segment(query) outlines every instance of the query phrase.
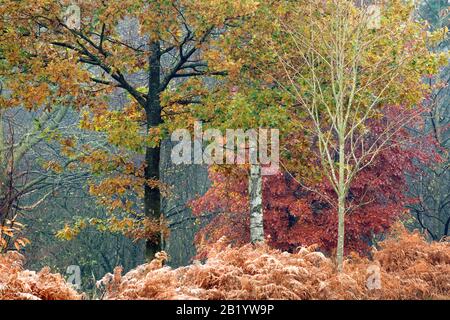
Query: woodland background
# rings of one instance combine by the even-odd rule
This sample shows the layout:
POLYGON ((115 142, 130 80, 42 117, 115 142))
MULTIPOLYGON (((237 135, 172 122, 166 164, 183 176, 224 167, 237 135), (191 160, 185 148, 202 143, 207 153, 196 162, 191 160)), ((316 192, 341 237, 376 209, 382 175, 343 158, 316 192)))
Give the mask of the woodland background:
MULTIPOLYGON (((329 12, 313 1, 233 1, 205 0, 191 1, 74 1, 81 9, 81 25, 72 28, 60 15, 73 2, 52 0, 28 1, 0 0, 0 184, 0 252, 16 251, 24 255, 23 268, 33 270, 49 267, 39 281, 60 284, 49 272, 66 275, 67 266, 78 265, 81 269, 83 291, 95 295, 97 281, 121 265, 107 282, 107 298, 173 298, 177 295, 187 298, 370 298, 449 298, 448 239, 450 226, 449 115, 449 87, 448 46, 449 4, 447 0, 383 1, 383 20, 369 32, 383 53, 375 46, 358 69, 368 83, 375 83, 373 90, 358 98, 362 103, 372 95, 383 94, 382 111, 366 121, 361 137, 375 139, 407 105, 410 121, 394 134, 396 139, 404 141, 402 145, 393 144, 379 152, 375 160, 358 172, 344 198, 352 210, 345 218, 345 255, 359 254, 348 271, 356 282, 346 282, 340 294, 331 280, 330 291, 311 292, 307 287, 277 296, 287 285, 281 276, 272 283, 248 282, 249 292, 234 291, 234 280, 220 277, 224 292, 209 290, 218 284, 204 284, 202 292, 189 289, 215 269, 224 268, 224 274, 236 275, 235 266, 244 263, 249 274, 271 270, 261 255, 273 255, 280 263, 280 275, 299 267, 297 260, 315 251, 323 254, 310 256, 302 269, 318 268, 325 274, 321 282, 334 277, 334 259, 338 242, 337 209, 327 201, 337 202, 336 191, 324 173, 317 140, 307 129, 314 124, 295 106, 303 104, 283 88, 293 84, 286 67, 301 64, 295 43, 282 36, 292 30, 314 33, 314 27, 301 27, 313 18, 327 25, 329 12), (262 178, 262 209, 266 244, 253 249, 245 245, 251 241, 247 167, 175 165, 170 161, 171 146, 170 132, 177 128, 190 128, 194 120, 201 119, 207 126, 218 129, 264 127, 281 128, 283 170, 278 175, 262 178), (432 279, 410 280, 421 284, 407 293, 388 289, 380 295, 366 296, 363 277, 369 263, 358 259, 374 258, 388 275, 413 266, 424 255, 423 269, 433 270, 432 279), (402 49, 408 64, 386 92, 382 87, 386 70, 379 62, 397 55, 402 57, 402 49), (123 280, 119 274, 139 267, 148 273, 163 266, 191 266, 143 280, 136 271, 123 280), (385 240, 389 230, 397 223, 422 235, 409 235, 397 224, 401 241, 385 240), (144 285, 129 296, 123 287, 136 276, 144 285), (389 261, 398 251, 406 254, 395 259, 414 262, 404 267, 389 261), (168 254, 147 265, 142 265, 163 249, 168 254), (193 282, 181 285, 174 282, 181 274, 193 282), (374 247, 382 248, 385 241, 395 248, 373 253, 374 247), (196 270, 196 264, 209 258, 205 270, 196 270), (287 257, 273 249, 285 250, 295 256, 287 257), (170 283, 170 290, 158 287, 158 283, 170 283), (251 267, 236 256, 251 260, 251 267), (406 22, 406 30, 393 32, 406 22), (387 36, 379 44, 378 33, 387 36), (281 288, 266 288, 276 282, 281 288), (233 245, 225 250, 224 240, 233 245), (269 44, 279 49, 270 52, 269 44)), ((314 74, 306 65, 290 73, 302 87, 308 87, 307 81, 326 73, 319 62, 314 74)), ((47 298, 75 298, 80 296, 61 285, 61 296, 49 292, 47 298)), ((11 252, 3 256, 4 272, 20 259, 11 252)), ((369 1, 338 1, 358 10, 373 3, 369 1)), ((311 279, 296 269, 296 276, 311 279)), ((331 86, 324 75, 323 88, 331 86)), ((317 45, 315 54, 327 47, 317 45)), ((323 2, 333 7, 332 0, 323 2)))

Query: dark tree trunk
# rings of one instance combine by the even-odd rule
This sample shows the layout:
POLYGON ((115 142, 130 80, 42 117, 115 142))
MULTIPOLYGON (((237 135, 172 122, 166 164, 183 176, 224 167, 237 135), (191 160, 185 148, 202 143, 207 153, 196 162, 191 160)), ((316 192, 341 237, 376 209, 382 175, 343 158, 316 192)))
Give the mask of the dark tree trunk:
POLYGON ((450 218, 448 218, 444 227, 444 236, 449 236, 450 220, 450 218))
MULTIPOLYGON (((149 87, 147 104, 145 109, 147 120, 147 130, 162 123, 161 113, 160 94, 160 46, 159 42, 154 42, 150 44, 151 54, 149 58, 149 87)), ((145 216, 151 219, 159 220, 161 211, 160 206, 161 197, 159 188, 153 188, 145 183, 144 208, 145 216)), ((160 147, 146 147, 145 164, 145 179, 150 180, 159 180, 160 147)), ((157 234, 155 238, 147 240, 146 247, 146 258, 152 259, 157 252, 161 250, 162 247, 160 234, 157 234)))

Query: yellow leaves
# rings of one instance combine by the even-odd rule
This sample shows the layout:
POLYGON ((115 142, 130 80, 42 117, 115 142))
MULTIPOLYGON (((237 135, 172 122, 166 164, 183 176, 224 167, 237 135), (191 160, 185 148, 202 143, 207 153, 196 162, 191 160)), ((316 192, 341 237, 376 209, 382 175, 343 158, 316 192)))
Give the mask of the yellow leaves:
POLYGON ((14 246, 18 251, 22 248, 23 248, 29 244, 30 244, 30 241, 26 238, 21 237, 21 238, 16 239, 14 242, 14 246))
POLYGON ((121 219, 118 218, 113 216, 108 221, 108 227, 109 231, 113 232, 126 233, 135 228, 136 220, 131 218, 126 217, 121 219))
POLYGON ((75 157, 76 153, 75 151, 76 143, 74 138, 63 138, 61 139, 60 140, 61 150, 62 154, 70 158, 71 158, 75 157))
POLYGON ((93 114, 87 111, 84 111, 81 116, 80 127, 87 130, 91 130, 106 133, 109 143, 132 151, 141 152, 145 146, 146 136, 141 124, 144 120, 145 116, 141 108, 132 102, 120 111, 100 110, 96 113, 93 114))
MULTIPOLYGON (((78 236, 82 230, 91 227, 101 232, 119 233, 129 237, 135 240, 144 239, 159 239, 160 233, 163 237, 167 237, 169 231, 165 220, 158 220, 146 218, 133 218, 125 216, 111 214, 108 218, 77 219, 72 225, 67 224, 60 230, 56 232, 56 237, 61 240, 68 241, 72 240, 78 236)), ((21 238, 19 244, 26 241, 21 238)))
POLYGON ((56 236, 58 239, 63 240, 69 241, 73 239, 79 234, 79 230, 72 229, 67 223, 62 230, 57 231, 56 236))
POLYGON ((136 222, 127 234, 130 237, 135 240, 148 240, 156 242, 156 243, 160 241, 160 235, 163 238, 167 238, 169 234, 169 229, 167 221, 162 217, 160 219, 156 219, 144 218, 136 222))
POLYGON ((119 210, 127 212, 132 212, 133 208, 133 202, 125 199, 132 194, 141 195, 145 181, 143 178, 133 176, 129 174, 117 174, 106 178, 97 183, 91 183, 89 187, 89 192, 97 197, 100 204, 107 207, 110 211, 119 210))
POLYGON ((29 244, 31 242, 27 238, 20 236, 20 234, 25 226, 17 221, 15 216, 12 220, 6 219, 3 226, 0 225, 0 252, 8 248, 9 245, 13 245, 17 250, 19 250, 29 244))
POLYGON ((434 46, 440 43, 445 40, 448 34, 449 30, 447 26, 446 26, 442 28, 434 31, 427 32, 427 40, 429 41, 430 45, 434 46))
POLYGON ((74 224, 70 225, 66 223, 64 227, 61 230, 57 231, 55 235, 57 239, 68 241, 72 240, 77 237, 80 233, 81 231, 90 226, 90 224, 95 225, 95 223, 94 219, 78 219, 80 220, 76 220, 74 224))
POLYGON ((187 15, 204 21, 211 25, 215 25, 221 28, 226 21, 235 19, 239 17, 252 15, 257 9, 259 5, 259 1, 249 0, 237 0, 233 1, 221 0, 198 0, 196 1, 185 1, 184 5, 188 9, 187 15))
POLYGON ((180 22, 182 18, 186 23, 195 35, 199 39, 211 26, 222 28, 226 22, 230 22, 235 21, 238 17, 248 16, 254 13, 258 7, 259 2, 252 0, 237 0, 233 1, 221 0, 196 0, 198 1, 184 0, 175 2, 160 0, 145 3, 145 5, 137 4, 133 7, 133 12, 138 19, 140 28, 140 34, 149 36, 151 40, 162 40, 167 43, 174 44, 179 44, 182 40, 186 30, 180 22))
POLYGON ((63 172, 63 168, 62 168, 61 164, 56 161, 49 161, 45 163, 44 162, 43 168, 48 171, 52 171, 58 174, 62 173, 63 172))
POLYGON ((85 147, 87 154, 85 155, 80 157, 79 160, 82 163, 90 166, 92 171, 95 173, 98 173, 111 170, 111 169, 113 165, 110 160, 107 152, 102 150, 90 150, 87 146, 85 147))
MULTIPOLYGON (((29 88, 28 92, 24 92, 23 99, 26 101, 32 101, 33 103, 32 105, 36 107, 43 105, 47 99, 47 98, 50 93, 48 84, 44 83, 29 88)), ((29 107, 28 104, 27 107, 29 107)))
POLYGON ((446 51, 448 52, 442 52, 437 55, 437 63, 439 67, 441 67, 447 65, 449 62, 450 56, 450 52, 446 51))
POLYGON ((0 229, 1 235, 5 235, 9 237, 13 237, 14 236, 13 231, 13 229, 6 227, 2 227, 1 231, 0 229))
POLYGON ((85 110, 80 113, 80 120, 79 125, 81 129, 88 130, 94 130, 90 117, 90 113, 87 111, 85 110))
POLYGON ((126 154, 115 154, 111 153, 106 150, 93 150, 89 145, 84 145, 83 148, 84 149, 83 156, 79 156, 77 159, 83 164, 88 165, 93 173, 98 174, 120 173, 125 175, 129 175, 133 176, 138 177, 142 175, 142 170, 135 165, 132 160, 127 160, 126 154))
POLYGON ((133 213, 137 209, 134 201, 128 200, 137 197, 143 197, 143 187, 145 183, 143 167, 134 163, 135 159, 128 160, 126 154, 111 154, 108 150, 93 149, 85 145, 85 155, 78 157, 81 163, 89 166, 91 171, 95 174, 101 175, 101 179, 94 179, 89 182, 89 190, 90 194, 96 197, 99 204, 106 207, 110 212, 119 211, 133 213))
POLYGON ((205 58, 209 61, 217 64, 220 62, 223 57, 220 50, 210 50, 205 54, 205 58))
POLYGON ((163 137, 163 133, 161 127, 153 127, 149 129, 148 136, 146 140, 146 145, 150 147, 155 147, 159 146, 161 142, 163 137))
POLYGON ((11 91, 11 95, 9 99, 8 99, 11 106, 18 106, 22 105, 29 110, 34 110, 44 106, 49 102, 50 90, 48 84, 44 83, 35 84, 27 82, 24 78, 22 82, 20 77, 16 77, 13 79, 11 78, 9 83, 7 80, 8 87, 11 91))

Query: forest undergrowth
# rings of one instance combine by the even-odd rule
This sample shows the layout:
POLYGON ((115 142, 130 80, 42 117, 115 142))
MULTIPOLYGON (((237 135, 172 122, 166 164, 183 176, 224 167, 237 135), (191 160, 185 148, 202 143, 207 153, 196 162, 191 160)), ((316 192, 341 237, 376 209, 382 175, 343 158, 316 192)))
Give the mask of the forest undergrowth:
MULTIPOLYGON (((342 274, 336 272, 334 260, 317 251, 315 246, 298 248, 294 253, 283 252, 270 248, 264 244, 233 247, 225 237, 209 247, 207 259, 195 262, 189 266, 173 269, 165 265, 168 257, 165 252, 158 253, 156 259, 147 264, 143 264, 123 275, 121 267, 116 267, 113 273, 105 275, 98 283, 102 291, 101 299, 299 299, 450 299, 450 243, 446 241, 428 243, 418 232, 409 233, 402 226, 395 226, 388 238, 379 244, 378 249, 374 248, 370 259, 356 254, 348 254, 342 274)), ((87 299, 88 295, 76 291, 67 283, 61 275, 51 273, 48 267, 38 272, 23 270, 23 257, 15 252, 10 252, 0 257, 0 299, 87 299)))

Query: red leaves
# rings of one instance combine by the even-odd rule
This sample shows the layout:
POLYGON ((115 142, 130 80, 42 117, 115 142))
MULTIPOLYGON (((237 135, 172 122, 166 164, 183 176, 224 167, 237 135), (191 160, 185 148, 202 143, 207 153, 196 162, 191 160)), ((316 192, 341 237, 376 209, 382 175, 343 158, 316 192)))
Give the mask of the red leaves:
MULTIPOLYGON (((407 144, 393 144, 381 152, 371 165, 363 170, 353 181, 346 203, 351 209, 346 218, 346 233, 345 246, 347 251, 367 252, 373 235, 386 231, 405 211, 405 204, 413 200, 406 197, 407 185, 405 174, 415 172, 417 162, 433 161, 434 153, 427 152, 429 148, 421 149, 422 145, 427 143, 425 138, 410 137, 405 130, 397 134, 402 141, 412 141, 407 144)), ((331 252, 336 248, 337 237, 337 211, 324 198, 336 199, 334 192, 326 179, 314 185, 308 186, 318 192, 307 191, 286 173, 274 176, 265 177, 263 185, 264 226, 270 245, 276 248, 293 251, 297 246, 318 244, 321 250, 331 252)), ((200 244, 216 241, 225 235, 236 243, 245 244, 249 239, 248 212, 247 173, 243 168, 232 171, 211 171, 210 176, 213 184, 210 190, 202 197, 192 202, 193 213, 199 216, 206 212, 214 213, 212 221, 200 231, 197 239, 200 244)))

